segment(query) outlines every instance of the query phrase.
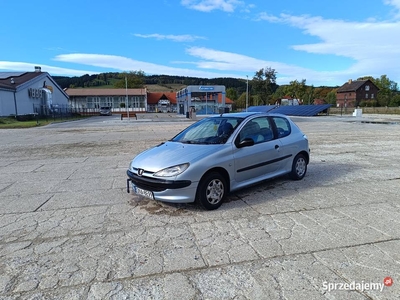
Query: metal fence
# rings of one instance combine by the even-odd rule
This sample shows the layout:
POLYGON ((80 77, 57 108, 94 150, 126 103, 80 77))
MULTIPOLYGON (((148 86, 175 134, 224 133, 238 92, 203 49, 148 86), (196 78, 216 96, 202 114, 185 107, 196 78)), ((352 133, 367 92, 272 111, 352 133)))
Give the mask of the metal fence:
MULTIPOLYGON (((34 113, 18 117, 27 119, 30 115, 30 118, 43 118, 47 119, 51 118, 58 119, 63 119, 74 118, 82 116, 93 116, 100 115, 100 108, 76 108, 69 105, 54 105, 50 108, 45 105, 34 105, 33 109, 34 113)), ((142 113, 146 112, 144 108, 128 108, 130 109, 122 108, 112 108, 112 113, 119 114, 127 114, 128 112, 134 114, 139 112, 142 113)))
POLYGON ((99 115, 99 109, 78 108, 74 108, 68 105, 55 105, 50 108, 50 107, 43 105, 34 105, 32 114, 22 115, 17 116, 17 119, 27 120, 32 119, 47 119, 45 120, 52 119, 71 119, 78 118, 84 116, 99 115))
MULTIPOLYGON (((363 113, 366 114, 400 114, 400 107, 361 107, 363 113)), ((329 111, 330 114, 352 114, 356 108, 352 107, 342 108, 343 107, 331 107, 329 111)))

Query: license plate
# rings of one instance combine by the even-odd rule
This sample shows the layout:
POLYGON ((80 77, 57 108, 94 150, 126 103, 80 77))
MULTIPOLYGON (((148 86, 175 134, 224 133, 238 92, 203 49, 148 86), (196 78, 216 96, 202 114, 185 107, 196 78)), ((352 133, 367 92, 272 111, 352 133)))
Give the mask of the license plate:
POLYGON ((153 192, 139 188, 140 187, 133 186, 133 188, 134 192, 138 195, 145 196, 143 197, 149 198, 154 200, 154 197, 153 192))

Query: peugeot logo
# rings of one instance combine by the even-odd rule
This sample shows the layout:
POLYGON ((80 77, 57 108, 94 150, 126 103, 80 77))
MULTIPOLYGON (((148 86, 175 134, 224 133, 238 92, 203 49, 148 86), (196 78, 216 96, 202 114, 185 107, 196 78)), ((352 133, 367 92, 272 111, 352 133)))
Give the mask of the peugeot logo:
POLYGON ((141 176, 143 175, 144 171, 143 169, 138 169, 138 175, 141 176))

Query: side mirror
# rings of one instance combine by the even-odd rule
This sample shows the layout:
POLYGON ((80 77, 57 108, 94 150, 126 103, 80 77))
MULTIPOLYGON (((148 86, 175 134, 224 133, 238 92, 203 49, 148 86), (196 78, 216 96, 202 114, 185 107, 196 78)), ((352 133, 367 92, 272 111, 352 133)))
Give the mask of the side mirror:
POLYGON ((246 138, 240 142, 237 147, 240 148, 252 146, 255 144, 253 139, 251 138, 246 138))

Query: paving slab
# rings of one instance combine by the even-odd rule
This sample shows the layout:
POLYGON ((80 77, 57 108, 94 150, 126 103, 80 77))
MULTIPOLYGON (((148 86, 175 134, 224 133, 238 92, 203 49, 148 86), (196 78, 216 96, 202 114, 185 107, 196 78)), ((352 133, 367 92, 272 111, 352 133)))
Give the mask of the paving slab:
POLYGON ((217 211, 205 211, 193 204, 169 204, 149 200, 126 193, 126 169, 134 155, 173 136, 194 121, 170 116, 156 119, 149 115, 139 120, 119 120, 115 118, 100 117, 24 130, 0 130, 0 299, 396 299, 400 297, 400 162, 397 157, 400 152, 400 128, 395 117, 363 117, 362 122, 353 118, 332 116, 307 118, 293 118, 310 139, 311 159, 306 177, 300 181, 292 181, 285 176, 232 193, 217 211), (377 119, 391 120, 385 123, 367 122, 377 119))

